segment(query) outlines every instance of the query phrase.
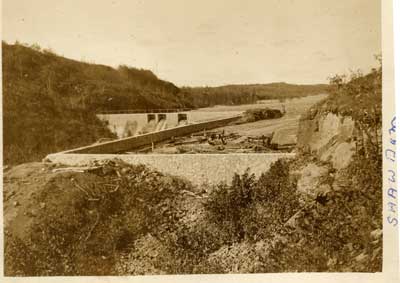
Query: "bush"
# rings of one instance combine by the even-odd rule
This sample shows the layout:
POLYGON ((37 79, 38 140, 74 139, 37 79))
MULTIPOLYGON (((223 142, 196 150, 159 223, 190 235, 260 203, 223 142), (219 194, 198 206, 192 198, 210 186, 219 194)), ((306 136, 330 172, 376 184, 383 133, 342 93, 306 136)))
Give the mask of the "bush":
POLYGON ((241 265, 244 269, 239 272, 299 272, 349 271, 370 272, 381 270, 382 256, 382 237, 372 236, 372 232, 379 234, 382 228, 381 179, 381 156, 357 155, 347 169, 336 173, 335 178, 340 179, 344 188, 339 191, 332 191, 327 194, 324 202, 315 200, 300 206, 300 197, 296 191, 296 178, 291 174, 289 161, 281 160, 274 163, 269 170, 256 181, 247 174, 241 177, 235 176, 236 181, 230 186, 221 186, 215 191, 206 206, 211 218, 219 223, 220 231, 230 231, 231 241, 222 246, 221 250, 210 254, 209 260, 203 262, 203 269, 224 272, 238 272, 234 266, 237 262, 242 262, 244 253, 255 258, 253 267, 249 262, 244 261, 241 265), (263 241, 269 243, 262 254, 254 252, 263 241), (289 219, 296 214, 295 226, 287 225, 289 219), (229 249, 236 246, 238 248, 236 258, 229 249), (247 250, 243 250, 242 243, 247 250))
POLYGON ((270 119, 274 119, 279 118, 283 116, 283 114, 280 110, 276 109, 265 108, 263 109, 254 109, 246 110, 244 114, 244 118, 246 122, 253 122, 261 120, 270 119))
POLYGON ((209 200, 206 202, 205 207, 208 212, 209 219, 222 226, 221 230, 228 231, 231 236, 232 242, 243 240, 245 238, 251 240, 258 240, 271 237, 279 226, 286 222, 299 208, 298 196, 296 192, 296 180, 290 176, 289 166, 289 162, 281 159, 270 166, 272 167, 257 180, 247 172, 240 176, 236 174, 233 178, 232 186, 221 185, 211 193, 209 200))
POLYGON ((337 173, 336 178, 341 178, 343 188, 339 191, 331 191, 326 196, 327 202, 323 204, 315 201, 300 210, 300 214, 296 221, 296 228, 292 230, 286 230, 279 232, 285 239, 270 250, 271 255, 267 260, 267 267, 279 263, 278 267, 269 272, 303 271, 308 272, 313 271, 317 272, 330 271, 375 272, 381 270, 382 258, 382 239, 378 232, 382 229, 382 213, 381 190, 382 186, 381 171, 381 155, 370 158, 357 155, 345 171, 337 173), (378 237, 373 236, 373 231, 377 233, 378 237))
POLYGON ((248 171, 241 176, 237 174, 234 175, 231 186, 223 185, 219 185, 216 190, 212 191, 209 199, 205 206, 209 216, 210 220, 222 226, 224 230, 229 232, 233 241, 238 241, 244 238, 244 232, 242 222, 241 223, 242 214, 248 206, 252 203, 254 195, 255 178, 254 174, 249 174, 248 171))

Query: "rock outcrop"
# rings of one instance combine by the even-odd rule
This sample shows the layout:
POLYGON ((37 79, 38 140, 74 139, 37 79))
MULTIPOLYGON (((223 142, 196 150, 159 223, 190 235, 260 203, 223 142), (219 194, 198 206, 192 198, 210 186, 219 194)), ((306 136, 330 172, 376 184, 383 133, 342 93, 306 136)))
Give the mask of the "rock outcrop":
POLYGON ((298 136, 298 147, 300 151, 308 152, 316 155, 322 161, 331 161, 334 168, 339 169, 345 168, 350 162, 355 151, 356 143, 355 144, 356 130, 354 121, 349 117, 338 116, 338 115, 331 113, 318 113, 311 119, 302 119, 300 122, 298 136))

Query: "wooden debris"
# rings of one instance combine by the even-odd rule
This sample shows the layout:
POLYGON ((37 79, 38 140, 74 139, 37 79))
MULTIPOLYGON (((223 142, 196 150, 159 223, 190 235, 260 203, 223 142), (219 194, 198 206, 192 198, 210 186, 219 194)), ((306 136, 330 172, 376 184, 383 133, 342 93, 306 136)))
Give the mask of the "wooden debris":
POLYGON ((95 171, 101 169, 101 167, 65 167, 63 168, 57 168, 52 170, 53 173, 66 172, 80 172, 78 173, 90 172, 95 171))
POLYGON ((94 224, 90 230, 89 231, 89 232, 86 237, 85 240, 86 242, 89 239, 93 231, 97 225, 99 221, 99 214, 100 213, 96 212, 96 220, 94 224))

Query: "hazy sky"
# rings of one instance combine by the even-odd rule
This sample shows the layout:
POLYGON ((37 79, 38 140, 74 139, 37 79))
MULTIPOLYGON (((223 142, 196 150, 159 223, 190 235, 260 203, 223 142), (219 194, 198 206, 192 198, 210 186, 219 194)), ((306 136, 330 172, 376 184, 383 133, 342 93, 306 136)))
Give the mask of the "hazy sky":
POLYGON ((178 85, 219 85, 231 83, 266 83, 276 81, 284 81, 292 83, 324 83, 329 75, 359 68, 365 71, 376 65, 373 55, 381 52, 380 12, 380 0, 374 0, 181 0, 3 0, 3 39, 10 43, 16 42, 37 43, 43 47, 50 47, 59 54, 70 58, 114 66, 122 64, 153 70, 160 78, 171 81, 178 85))

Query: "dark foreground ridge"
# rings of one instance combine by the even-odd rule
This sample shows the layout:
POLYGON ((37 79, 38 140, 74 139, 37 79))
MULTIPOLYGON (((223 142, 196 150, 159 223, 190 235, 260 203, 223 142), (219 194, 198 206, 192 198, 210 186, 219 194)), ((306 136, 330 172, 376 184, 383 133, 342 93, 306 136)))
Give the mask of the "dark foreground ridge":
MULTIPOLYGON (((350 164, 347 174, 338 173, 327 164, 318 164, 328 168, 318 180, 328 186, 341 181, 341 191, 334 191, 312 198, 298 190, 300 177, 295 172, 314 159, 310 156, 305 155, 294 161, 279 160, 258 179, 249 174, 235 175, 231 186, 222 185, 212 188, 197 188, 179 178, 166 175, 150 170, 143 166, 132 166, 116 160, 95 164, 88 168, 74 169, 41 164, 26 164, 15 167, 5 174, 5 275, 10 276, 66 275, 130 275, 153 274, 301 272, 377 272, 381 270, 382 250, 382 237, 380 207, 380 182, 370 182, 371 178, 379 179, 379 162, 371 163, 364 159, 357 159, 350 164)), ((317 183, 310 182, 309 190, 318 190, 317 183)))

